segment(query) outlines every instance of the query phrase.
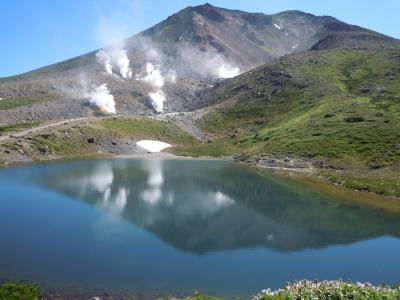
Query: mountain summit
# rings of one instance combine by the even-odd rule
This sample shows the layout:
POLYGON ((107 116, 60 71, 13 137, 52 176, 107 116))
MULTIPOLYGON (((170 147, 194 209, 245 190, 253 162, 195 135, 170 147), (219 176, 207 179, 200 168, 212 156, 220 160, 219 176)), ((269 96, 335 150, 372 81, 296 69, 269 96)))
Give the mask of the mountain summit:
POLYGON ((329 16, 317 16, 299 11, 287 11, 271 15, 260 13, 249 13, 241 11, 218 8, 207 3, 202 5, 184 9, 144 32, 142 34, 166 46, 173 55, 178 45, 190 45, 204 51, 210 50, 218 52, 229 58, 243 70, 247 70, 281 56, 290 53, 308 50, 316 46, 320 51, 324 48, 343 47, 379 47, 384 48, 398 46, 398 41, 388 37, 360 27, 347 24, 329 16), (340 39, 342 33, 352 33, 340 39), (352 41, 351 36, 358 42, 352 41))
MULTIPOLYGON (((128 54, 129 59, 137 63, 148 49, 140 49, 144 37, 166 57, 171 65, 182 67, 186 71, 189 66, 196 73, 197 68, 196 59, 192 54, 216 53, 221 55, 243 72, 272 60, 283 55, 308 50, 323 50, 335 48, 396 48, 400 46, 400 41, 373 31, 354 25, 350 25, 329 16, 317 16, 304 12, 293 10, 270 15, 259 13, 252 13, 215 7, 208 3, 202 5, 185 8, 152 27, 124 41, 128 54), (195 50, 189 53, 191 61, 188 66, 187 52, 182 54, 188 48, 195 50)), ((90 65, 96 62, 95 51, 39 70, 35 74, 59 70, 67 70, 90 65)), ((205 61, 200 59, 200 64, 205 61)))

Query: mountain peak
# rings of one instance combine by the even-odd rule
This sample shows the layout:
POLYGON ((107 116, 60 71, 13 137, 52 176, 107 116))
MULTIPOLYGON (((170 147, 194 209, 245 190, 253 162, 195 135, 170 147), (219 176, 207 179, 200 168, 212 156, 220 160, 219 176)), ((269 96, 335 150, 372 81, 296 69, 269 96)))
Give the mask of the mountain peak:
POLYGON ((199 6, 210 7, 214 7, 214 6, 207 2, 204 4, 199 6))
POLYGON ((218 8, 208 3, 205 3, 205 4, 193 7, 193 11, 199 14, 212 21, 219 22, 221 22, 225 21, 225 17, 224 16, 221 12, 222 12, 221 9, 218 8))
MULTIPOLYGON (((165 56, 170 64, 179 63, 184 48, 190 48, 200 52, 195 55, 194 59, 209 53, 216 53, 242 72, 270 61, 275 58, 291 53, 312 50, 319 50, 335 48, 377 48, 398 47, 399 41, 357 26, 347 24, 330 16, 318 16, 297 10, 289 10, 274 14, 253 13, 217 7, 207 2, 197 6, 189 6, 170 16, 165 20, 135 36, 129 38, 125 40, 126 49, 129 57, 137 58, 139 46, 140 37, 145 37, 165 56)), ((96 64, 95 51, 86 55, 41 70, 41 72, 60 71, 67 69, 82 68, 96 64)), ((186 64, 182 64, 182 70, 186 64)))

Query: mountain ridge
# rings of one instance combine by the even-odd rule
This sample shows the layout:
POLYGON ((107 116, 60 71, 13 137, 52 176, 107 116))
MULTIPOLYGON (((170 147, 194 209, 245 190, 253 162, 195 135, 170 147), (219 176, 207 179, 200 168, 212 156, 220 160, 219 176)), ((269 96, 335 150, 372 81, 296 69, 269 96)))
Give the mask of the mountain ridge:
MULTIPOLYGON (((392 46, 400 46, 400 41, 371 30, 345 23, 331 16, 318 16, 297 10, 283 11, 275 14, 253 13, 216 7, 208 3, 198 6, 190 6, 183 9, 157 24, 139 33, 124 40, 127 48, 132 49, 131 43, 137 43, 137 37, 148 37, 162 46, 166 42, 165 48, 160 51, 168 53, 168 47, 174 49, 177 45, 172 45, 171 40, 175 43, 183 42, 178 38, 185 34, 194 39, 194 43, 200 43, 200 51, 207 50, 211 45, 217 52, 222 53, 226 50, 228 57, 234 57, 234 62, 240 66, 244 72, 257 66, 268 62, 287 53, 297 52, 311 49, 320 50, 332 48, 331 44, 319 43, 337 32, 361 32, 365 35, 372 34, 382 48, 392 46), (228 42, 217 39, 223 34, 211 26, 210 30, 198 33, 202 30, 201 26, 206 27, 211 24, 217 27, 216 23, 221 23, 232 17, 238 18, 238 22, 245 21, 239 31, 235 29, 237 36, 243 35, 242 44, 250 43, 253 48, 249 54, 247 49, 235 50, 232 44, 237 48, 239 43, 236 39, 228 42), (291 18, 295 26, 304 26, 301 21, 306 22, 300 18, 311 18, 307 22, 314 26, 317 24, 320 28, 315 34, 307 37, 303 46, 298 39, 287 41, 281 39, 288 33, 284 31, 281 37, 279 31, 286 30, 281 24, 287 24, 291 18), (277 49, 268 49, 267 43, 278 38, 282 40, 272 46, 277 49), (261 38, 265 31, 269 34, 266 38, 261 38), (253 29, 262 27, 263 31, 253 29), (171 24, 176 26, 168 30, 171 24), (245 54, 248 58, 239 58, 245 54), (282 29, 279 29, 274 25, 278 25, 282 29), (289 48, 298 45, 294 49, 289 48), (209 34, 211 29, 213 34, 209 34)), ((95 54, 106 46, 72 58, 20 74, 12 76, 0 78, 4 80, 17 78, 20 76, 41 75, 49 71, 63 71, 87 65, 96 65, 95 54)), ((336 35, 335 43, 340 44, 336 35)), ((188 40, 189 44, 193 41, 188 40)))

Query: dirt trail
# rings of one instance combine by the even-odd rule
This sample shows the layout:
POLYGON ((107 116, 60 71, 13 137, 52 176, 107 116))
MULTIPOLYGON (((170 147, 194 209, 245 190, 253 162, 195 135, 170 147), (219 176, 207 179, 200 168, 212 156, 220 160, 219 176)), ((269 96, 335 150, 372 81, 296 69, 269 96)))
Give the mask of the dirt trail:
POLYGON ((58 121, 52 122, 35 127, 30 128, 25 130, 12 133, 9 134, 4 136, 0 136, 0 143, 2 143, 12 138, 18 138, 38 132, 42 131, 42 130, 68 124, 77 122, 93 120, 98 119, 104 119, 108 118, 117 117, 121 115, 111 115, 113 116, 97 117, 92 116, 79 118, 69 119, 65 119, 61 121, 58 121))
MULTIPOLYGON (((194 111, 196 112, 176 113, 167 113, 158 115, 148 116, 154 118, 158 120, 166 121, 168 120, 173 122, 179 127, 188 132, 192 134, 196 137, 201 140, 205 140, 205 134, 197 127, 196 122, 202 115, 202 111, 194 111)), ((99 119, 104 119, 118 117, 123 117, 127 115, 118 114, 117 115, 103 116, 91 116, 69 119, 64 119, 46 123, 39 126, 30 128, 20 131, 12 132, 3 136, 0 136, 0 144, 1 144, 13 138, 19 138, 39 132, 43 130, 59 126, 68 125, 68 124, 99 119)))

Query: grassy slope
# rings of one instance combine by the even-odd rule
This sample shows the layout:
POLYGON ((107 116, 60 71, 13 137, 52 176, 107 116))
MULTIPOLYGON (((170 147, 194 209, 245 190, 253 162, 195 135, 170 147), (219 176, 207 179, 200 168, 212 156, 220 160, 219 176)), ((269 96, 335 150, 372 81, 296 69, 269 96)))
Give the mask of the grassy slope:
POLYGON ((180 129, 172 123, 160 121, 143 117, 133 117, 131 118, 114 118, 99 120, 83 125, 76 126, 71 128, 66 132, 69 134, 68 140, 63 134, 39 135, 33 139, 36 148, 47 145, 52 153, 64 157, 91 156, 95 155, 99 151, 103 152, 103 149, 99 149, 102 145, 109 144, 112 139, 132 139, 136 140, 145 139, 158 139, 170 143, 174 146, 181 145, 194 145, 197 141, 194 137, 180 129), (87 144, 87 138, 94 137, 97 142, 94 144, 87 144))
MULTIPOLYGON (((310 160, 319 166, 322 162, 330 167, 320 171, 326 176, 349 187, 368 190, 388 195, 400 196, 400 51, 378 52, 364 51, 336 50, 334 51, 312 52, 285 57, 267 67, 259 68, 217 88, 213 97, 225 104, 203 118, 199 125, 213 138, 213 148, 222 155, 240 153, 245 157, 265 156, 276 157, 292 157, 310 160)), ((187 149, 187 154, 198 153, 198 148, 187 149)))
POLYGON ((197 140, 193 136, 179 128, 174 123, 143 117, 136 117, 134 118, 112 118, 103 120, 102 123, 105 128, 111 131, 116 135, 120 137, 132 137, 138 139, 150 139, 161 140, 176 146, 179 145, 184 146, 197 144, 197 140))
MULTIPOLYGON (((134 140, 145 139, 153 139, 165 141, 177 147, 186 147, 193 146, 199 143, 193 136, 179 128, 173 123, 143 117, 119 118, 100 119, 47 129, 27 138, 11 139, 5 144, 0 146, 0 162, 5 163, 6 150, 13 152, 21 150, 29 157, 35 160, 41 160, 57 158, 71 158, 97 156, 100 154, 111 154, 113 150, 112 143, 115 140, 120 145, 128 143, 133 144, 134 140), (47 146, 49 150, 47 153, 41 153, 40 149, 47 146), (88 143, 87 138, 95 138, 95 143, 88 143)), ((5 127, 5 131, 15 131, 29 125, 19 125, 11 128, 5 127)), ((174 151, 175 147, 171 147, 171 151, 174 151)))
POLYGON ((25 123, 10 125, 0 125, 0 136, 4 135, 8 133, 14 133, 20 131, 38 126, 39 126, 40 123, 38 122, 33 122, 31 123, 25 123))

